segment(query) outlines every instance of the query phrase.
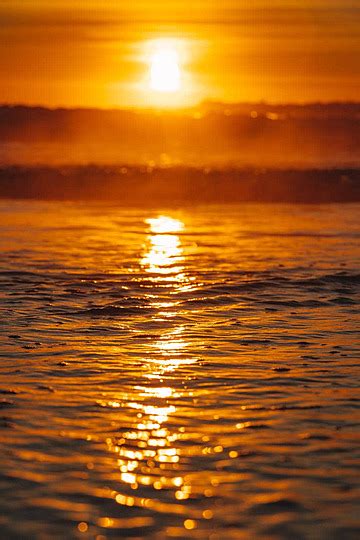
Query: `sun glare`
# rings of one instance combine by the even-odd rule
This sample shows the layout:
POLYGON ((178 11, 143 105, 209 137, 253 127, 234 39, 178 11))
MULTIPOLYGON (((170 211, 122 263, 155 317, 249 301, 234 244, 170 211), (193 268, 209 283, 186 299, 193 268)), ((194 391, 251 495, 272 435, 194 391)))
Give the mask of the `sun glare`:
POLYGON ((153 90, 159 92, 175 92, 179 90, 181 86, 181 75, 179 57, 178 53, 175 48, 165 43, 164 44, 160 44, 150 57, 150 85, 153 90))

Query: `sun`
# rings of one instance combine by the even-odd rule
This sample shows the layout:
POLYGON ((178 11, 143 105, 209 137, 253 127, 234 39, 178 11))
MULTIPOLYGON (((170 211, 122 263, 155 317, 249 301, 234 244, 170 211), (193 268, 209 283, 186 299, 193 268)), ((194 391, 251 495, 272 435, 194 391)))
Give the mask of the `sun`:
POLYGON ((179 91, 181 86, 181 73, 179 55, 176 49, 171 44, 163 43, 159 43, 157 47, 152 54, 150 58, 150 85, 151 89, 158 92, 171 93, 179 91))

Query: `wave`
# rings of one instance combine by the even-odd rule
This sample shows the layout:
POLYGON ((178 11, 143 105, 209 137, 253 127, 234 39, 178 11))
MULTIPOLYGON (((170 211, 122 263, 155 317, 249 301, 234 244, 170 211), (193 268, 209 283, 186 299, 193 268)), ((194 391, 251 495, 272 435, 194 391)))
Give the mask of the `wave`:
MULTIPOLYGON (((0 167, 0 198, 64 200, 84 200, 111 201, 119 204, 152 206, 203 203, 209 204, 225 202, 229 203, 242 202, 316 203, 347 202, 360 201, 360 169, 283 169, 275 168, 263 169, 244 167, 203 168, 184 166, 156 167, 126 166, 87 166, 45 167, 0 167)), ((307 236, 308 232, 291 233, 295 236, 307 236)), ((247 232, 252 235, 259 233, 247 232)), ((271 235, 280 233, 267 233, 271 235)))

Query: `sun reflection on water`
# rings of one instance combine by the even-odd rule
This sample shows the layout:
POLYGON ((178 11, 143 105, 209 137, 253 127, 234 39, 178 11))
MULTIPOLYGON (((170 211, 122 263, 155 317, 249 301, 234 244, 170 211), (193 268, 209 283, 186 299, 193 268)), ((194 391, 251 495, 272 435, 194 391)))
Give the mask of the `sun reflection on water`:
POLYGON ((185 326, 181 325, 173 329, 166 332, 158 339, 151 344, 151 346, 155 354, 145 359, 149 371, 144 375, 149 379, 155 379, 168 373, 173 372, 182 366, 196 363, 198 358, 192 354, 189 353, 190 342, 183 339, 182 336, 185 330, 185 326))
MULTIPOLYGON (((181 452, 177 441, 184 437, 183 429, 172 426, 177 412, 175 400, 182 397, 183 391, 173 387, 166 380, 167 374, 173 373, 184 365, 197 362, 197 358, 189 353, 190 344, 183 336, 186 326, 175 324, 169 328, 168 321, 177 315, 179 302, 173 296, 189 286, 191 279, 186 275, 185 266, 186 261, 180 233, 186 228, 183 222, 168 216, 161 215, 155 218, 149 218, 145 222, 149 229, 145 251, 140 261, 142 267, 149 275, 151 292, 147 295, 153 308, 157 309, 157 314, 152 319, 160 330, 160 334, 146 346, 146 354, 142 361, 142 374, 139 378, 139 382, 118 406, 126 410, 133 418, 128 428, 123 430, 118 440, 108 441, 109 449, 117 455, 117 463, 123 487, 116 497, 116 501, 120 504, 130 506, 146 501, 147 506, 166 504, 159 499, 159 492, 164 489, 173 491, 174 504, 189 498, 191 493, 191 485, 184 475, 180 474, 181 470, 180 466, 181 452), (147 493, 147 499, 130 496, 128 490, 141 490, 147 493), (163 331, 160 328, 167 321, 163 331)), ((116 407, 115 402, 111 402, 112 409, 116 407)))
POLYGON ((181 232, 186 227, 182 221, 166 216, 161 215, 160 217, 146 219, 145 222, 150 225, 151 231, 154 234, 162 234, 166 233, 168 234, 181 232))
POLYGON ((160 217, 147 219, 146 222, 150 227, 150 232, 149 241, 150 247, 146 252, 140 263, 148 273, 156 273, 166 275, 172 275, 177 274, 179 281, 183 277, 178 275, 184 270, 181 264, 184 260, 183 251, 180 239, 178 235, 184 228, 184 223, 179 220, 164 216, 158 216, 160 217))

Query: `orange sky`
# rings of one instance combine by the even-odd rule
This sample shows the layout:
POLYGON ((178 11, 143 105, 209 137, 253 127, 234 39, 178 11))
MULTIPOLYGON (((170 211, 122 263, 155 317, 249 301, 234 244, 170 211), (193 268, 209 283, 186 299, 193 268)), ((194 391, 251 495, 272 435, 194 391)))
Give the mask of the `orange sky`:
POLYGON ((75 0, 0 0, 0 102, 42 104, 50 106, 84 106, 117 107, 167 105, 188 105, 204 99, 231 101, 302 101, 359 100, 360 76, 360 0, 189 0, 137 0, 127 1, 75 0), (151 42, 169 39, 179 52, 182 65, 182 88, 176 95, 168 96, 151 91, 147 82, 151 42))

